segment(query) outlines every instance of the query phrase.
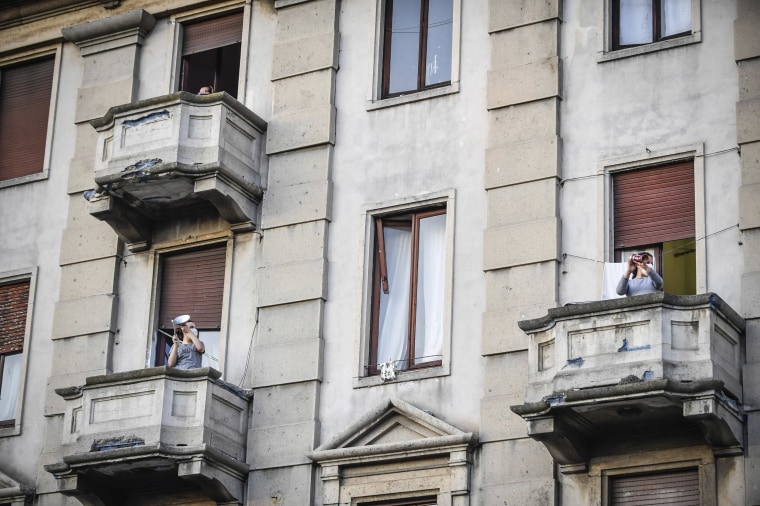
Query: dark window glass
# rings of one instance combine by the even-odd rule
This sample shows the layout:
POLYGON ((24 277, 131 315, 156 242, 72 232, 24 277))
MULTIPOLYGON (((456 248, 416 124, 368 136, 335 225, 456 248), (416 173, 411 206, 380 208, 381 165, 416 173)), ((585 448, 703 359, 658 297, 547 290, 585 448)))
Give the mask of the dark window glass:
POLYGON ((387 97, 447 84, 451 81, 453 6, 452 0, 388 0, 386 4, 384 39, 383 84, 382 97, 387 97))
POLYGON ((237 98, 241 50, 243 13, 236 13, 231 15, 189 24, 184 27, 181 90, 196 93, 204 86, 212 86, 215 92, 224 91, 237 98))

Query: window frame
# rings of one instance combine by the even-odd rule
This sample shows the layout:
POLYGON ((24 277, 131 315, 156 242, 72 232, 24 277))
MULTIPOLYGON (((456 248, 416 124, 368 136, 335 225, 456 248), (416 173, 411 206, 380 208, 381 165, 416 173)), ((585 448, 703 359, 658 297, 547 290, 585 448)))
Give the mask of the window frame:
POLYGON ((21 364, 18 398, 15 416, 13 423, 0 426, 0 438, 4 437, 21 435, 22 429, 22 422, 25 391, 29 358, 31 349, 30 345, 32 328, 33 328, 32 322, 34 314, 34 306, 37 278, 37 267, 26 269, 22 269, 14 271, 0 272, 0 286, 5 285, 14 284, 23 281, 29 281, 29 293, 27 305, 26 320, 24 335, 21 364))
POLYGON ((231 14, 243 11, 243 21, 241 43, 241 52, 239 66, 237 102, 245 103, 248 77, 248 65, 251 30, 252 6, 250 1, 233 0, 205 8, 198 8, 170 16, 171 64, 167 67, 168 73, 167 79, 169 92, 178 92, 182 86, 182 72, 183 58, 182 49, 184 24, 203 21, 207 19, 231 14))
POLYGON ((60 77, 61 55, 62 44, 51 45, 32 50, 16 53, 10 56, 0 57, 0 70, 4 67, 21 64, 53 56, 53 73, 51 81, 51 93, 45 139, 45 147, 42 170, 32 174, 4 180, 0 180, 0 189, 4 188, 48 179, 50 170, 54 133, 55 113, 57 108, 58 92, 58 85, 60 77))
POLYGON ((614 9, 620 0, 604 0, 604 7, 600 11, 597 24, 599 33, 604 35, 599 38, 599 47, 597 53, 597 62, 601 63, 654 52, 667 49, 684 46, 701 42, 702 38, 701 19, 701 0, 691 0, 691 32, 687 34, 670 36, 647 44, 617 48, 615 41, 615 30, 614 9))
MULTIPOLYGON (((226 354, 228 343, 229 310, 231 293, 231 281, 234 253, 234 238, 226 234, 222 237, 212 238, 188 244, 174 244, 162 246, 157 246, 151 251, 152 286, 151 301, 149 318, 151 322, 147 339, 146 368, 154 367, 157 360, 161 322, 159 322, 159 306, 161 298, 163 257, 167 255, 174 255, 191 252, 200 249, 224 246, 225 250, 225 263, 222 296, 221 322, 219 332, 218 369, 225 377, 226 367, 226 354)), ((203 329, 200 333, 202 341, 203 329)))
POLYGON ((689 448, 642 452, 635 455, 627 454, 604 458, 593 458, 589 467, 589 476, 596 477, 601 498, 601 506, 610 506, 611 480, 618 477, 646 474, 664 473, 697 468, 699 478, 700 504, 711 505, 717 504, 715 481, 716 466, 713 454, 709 448, 693 447, 689 448))
POLYGON ((461 31, 461 0, 453 0, 452 4, 453 8, 451 62, 451 72, 449 84, 441 84, 413 91, 409 91, 389 96, 384 96, 384 70, 386 58, 386 50, 385 25, 387 0, 377 0, 375 6, 375 26, 374 41, 373 78, 366 106, 367 111, 375 110, 443 96, 459 92, 461 31))
MULTIPOLYGON (((616 172, 650 168, 676 162, 680 160, 693 159, 694 205, 696 264, 696 293, 704 293, 708 291, 707 284, 706 249, 705 240, 698 240, 705 237, 706 233, 704 161, 704 145, 700 143, 691 145, 652 150, 644 157, 639 153, 601 161, 598 172, 603 176, 598 178, 600 187, 598 193, 600 198, 599 205, 602 210, 599 214, 598 237, 604 238, 598 257, 610 262, 616 262, 616 252, 614 242, 614 218, 613 214, 614 198, 612 190, 612 179, 616 172)), ((662 268, 661 259, 658 259, 658 269, 662 268)))
POLYGON ((421 211, 445 204, 446 222, 443 307, 443 329, 442 360, 435 364, 419 366, 396 372, 396 379, 389 383, 395 383, 449 375, 451 358, 452 316, 454 249, 454 243, 456 212, 455 207, 456 201, 454 189, 450 189, 396 200, 380 204, 363 205, 361 233, 363 239, 360 244, 363 276, 359 278, 361 296, 357 298, 362 304, 358 342, 355 360, 357 369, 353 381, 354 389, 379 385, 383 383, 379 375, 370 373, 371 360, 373 305, 375 301, 373 280, 375 269, 374 254, 377 234, 375 224, 375 218, 400 214, 412 211, 421 211))

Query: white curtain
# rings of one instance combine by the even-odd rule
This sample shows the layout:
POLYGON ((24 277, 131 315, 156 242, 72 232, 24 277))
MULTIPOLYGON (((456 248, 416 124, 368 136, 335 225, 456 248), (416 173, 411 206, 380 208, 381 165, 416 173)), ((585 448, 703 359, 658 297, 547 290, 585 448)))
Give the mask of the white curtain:
POLYGON ((443 307, 445 255, 446 214, 441 214, 420 220, 416 316, 415 317, 415 352, 414 363, 422 363, 441 359, 443 340, 443 307))
POLYGON ((0 421, 14 419, 16 411, 21 375, 22 353, 10 355, 5 356, 2 374, 2 387, 0 390, 0 421))
POLYGON ((644 44, 653 42, 652 25, 652 0, 620 0, 619 25, 619 45, 629 45, 644 44))
POLYGON ((396 361, 397 368, 405 370, 408 353, 408 322, 410 287, 411 248, 411 230, 407 228, 400 228, 384 226, 384 238, 389 294, 384 294, 381 289, 380 301, 378 347, 377 362, 384 362, 390 359, 396 361))
POLYGON ((691 0, 662 0, 661 9, 661 19, 662 27, 661 29, 663 37, 689 31, 691 30, 691 0))
POLYGON ((201 330, 199 333, 199 338, 203 343, 205 348, 205 352, 202 356, 202 367, 211 367, 220 371, 223 372, 220 365, 219 358, 219 351, 220 331, 207 331, 201 330))

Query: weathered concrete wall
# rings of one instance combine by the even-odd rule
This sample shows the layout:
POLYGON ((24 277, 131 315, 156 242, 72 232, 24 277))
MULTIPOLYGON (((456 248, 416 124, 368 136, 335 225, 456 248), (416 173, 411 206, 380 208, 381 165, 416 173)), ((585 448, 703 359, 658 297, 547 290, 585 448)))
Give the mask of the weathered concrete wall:
POLYGON ((328 241, 328 297, 325 307, 325 351, 320 411, 322 440, 327 440, 346 429, 363 414, 390 397, 399 398, 465 431, 478 431, 479 394, 482 383, 482 361, 478 352, 479 326, 476 319, 483 305, 483 275, 479 263, 485 207, 482 197, 482 171, 485 133, 487 128, 484 93, 487 62, 478 56, 488 51, 487 16, 479 6, 462 2, 462 31, 469 34, 461 43, 461 75, 468 75, 468 85, 451 95, 370 110, 373 82, 372 63, 375 59, 376 0, 362 0, 341 3, 341 39, 340 70, 336 77, 336 143, 333 159, 333 209, 328 241), (351 387, 367 359, 358 353, 362 331, 362 300, 364 275, 366 210, 414 197, 424 200, 425 195, 454 189, 456 197, 448 211, 454 220, 452 318, 450 359, 451 374, 417 381, 395 382, 363 388, 351 387))
POLYGON ((603 168, 614 160, 645 161, 667 152, 687 151, 689 147, 702 146, 704 156, 696 156, 695 165, 703 164, 704 184, 695 179, 697 198, 704 202, 704 214, 697 217, 698 278, 706 271, 706 279, 697 292, 715 291, 734 308, 742 307, 739 285, 741 264, 730 259, 741 258, 740 234, 735 226, 739 221, 740 159, 737 152, 735 104, 738 96, 737 74, 731 39, 723 36, 733 31, 734 14, 732 2, 701 2, 703 42, 620 59, 599 62, 601 41, 604 36, 602 2, 564 1, 564 15, 562 32, 563 98, 560 108, 564 183, 560 192, 560 207, 563 218, 562 273, 560 284, 560 302, 595 300, 601 295, 602 262, 611 261, 612 253, 605 243, 604 232, 610 227, 605 214, 603 168))

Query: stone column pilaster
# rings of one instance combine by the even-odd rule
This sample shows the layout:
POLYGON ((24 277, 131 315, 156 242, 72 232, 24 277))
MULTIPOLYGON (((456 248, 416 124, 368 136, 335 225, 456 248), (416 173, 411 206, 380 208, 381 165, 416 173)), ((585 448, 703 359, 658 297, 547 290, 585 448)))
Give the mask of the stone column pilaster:
MULTIPOLYGON (((110 373, 112 349, 116 328, 118 271, 122 245, 111 228, 88 213, 83 191, 94 187, 94 167, 97 133, 87 121, 103 115, 111 106, 132 102, 136 97, 141 46, 145 36, 155 25, 154 17, 142 9, 63 29, 63 36, 79 48, 82 72, 75 111, 75 155, 69 165, 68 193, 69 201, 67 224, 63 232, 60 257, 61 275, 61 288, 54 312, 52 363, 46 395, 45 414, 48 418, 48 442, 41 464, 59 460, 57 444, 61 441, 61 424, 64 402, 53 390, 63 386, 84 384, 85 377, 110 373)), ((41 473, 37 493, 55 491, 55 482, 49 473, 41 473)))
POLYGON ((483 265, 486 276, 486 309, 483 322, 482 350, 485 360, 485 390, 482 402, 480 435, 483 465, 488 468, 491 461, 500 472, 484 472, 483 477, 483 504, 519 503, 530 504, 553 504, 555 488, 551 458, 541 445, 526 437, 526 423, 508 408, 523 402, 528 373, 527 338, 517 326, 517 321, 542 315, 558 302, 558 263, 561 226, 558 209, 558 184, 560 176, 560 145, 558 117, 561 73, 559 50, 561 3, 557 0, 542 2, 526 0, 489 0, 489 30, 491 42, 491 69, 488 74, 487 103, 489 114, 489 136, 484 179, 488 205, 483 265))
MULTIPOLYGON (((760 6, 755 0, 738 0, 736 19, 734 23, 734 55, 738 69, 739 87, 739 100, 736 105, 737 123, 737 141, 741 154, 742 175, 739 193, 739 225, 742 235, 744 259, 742 273, 742 315, 746 320, 747 361, 743 373, 744 404, 755 408, 760 405, 760 323, 760 240, 760 39, 757 29, 760 24, 760 6)), ((747 415, 748 444, 745 453, 746 504, 760 504, 760 449, 756 442, 760 440, 760 411, 750 411, 747 415)))
POLYGON ((330 220, 331 198, 330 172, 335 128, 334 86, 337 67, 339 5, 337 0, 279 0, 274 3, 278 14, 272 70, 273 113, 268 126, 267 149, 269 156, 269 173, 262 211, 263 257, 259 275, 259 325, 253 352, 254 362, 253 371, 254 401, 248 453, 253 472, 249 484, 249 504, 271 504, 275 497, 283 504, 312 504, 314 500, 314 468, 307 456, 318 445, 319 429, 318 413, 323 347, 323 315, 327 283, 327 233, 330 220))

